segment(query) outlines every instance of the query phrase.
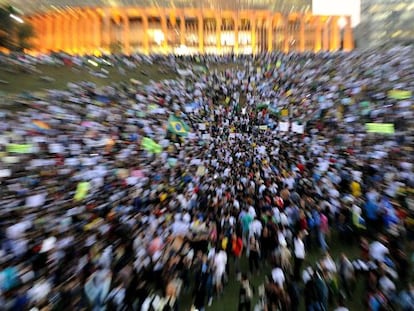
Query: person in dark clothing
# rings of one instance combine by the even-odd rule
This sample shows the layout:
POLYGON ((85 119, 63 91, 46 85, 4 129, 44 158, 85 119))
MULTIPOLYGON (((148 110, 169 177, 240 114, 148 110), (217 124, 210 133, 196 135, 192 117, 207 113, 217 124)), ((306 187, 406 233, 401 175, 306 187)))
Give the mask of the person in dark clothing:
POLYGON ((195 284, 193 296, 194 298, 194 306, 197 310, 201 311, 205 310, 205 305, 208 292, 208 282, 210 278, 211 274, 211 270, 209 266, 207 255, 203 255, 203 257, 201 260, 198 271, 196 274, 195 284))
POLYGON ((259 272, 259 266, 260 252, 260 248, 258 240, 254 237, 253 236, 250 238, 249 251, 249 268, 251 275, 255 272, 259 272))
POLYGON ((246 274, 242 274, 240 291, 239 292, 239 298, 238 311, 245 311, 243 310, 249 311, 251 310, 251 306, 253 295, 253 290, 249 280, 246 274))
POLYGON ((299 305, 296 303, 295 302, 299 301, 300 297, 300 290, 297 283, 292 280, 288 280, 287 283, 286 288, 287 286, 287 291, 289 298, 290 301, 292 302, 290 308, 291 306, 291 311, 296 311, 299 309, 299 305))

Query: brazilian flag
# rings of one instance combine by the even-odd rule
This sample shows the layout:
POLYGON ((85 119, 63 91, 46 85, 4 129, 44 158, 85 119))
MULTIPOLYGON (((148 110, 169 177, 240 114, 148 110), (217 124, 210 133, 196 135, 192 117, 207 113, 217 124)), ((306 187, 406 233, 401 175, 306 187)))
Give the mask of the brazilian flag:
POLYGON ((188 136, 188 131, 189 133, 190 128, 182 119, 173 115, 172 114, 169 118, 168 123, 168 131, 169 131, 177 135, 184 136, 184 137, 188 136))

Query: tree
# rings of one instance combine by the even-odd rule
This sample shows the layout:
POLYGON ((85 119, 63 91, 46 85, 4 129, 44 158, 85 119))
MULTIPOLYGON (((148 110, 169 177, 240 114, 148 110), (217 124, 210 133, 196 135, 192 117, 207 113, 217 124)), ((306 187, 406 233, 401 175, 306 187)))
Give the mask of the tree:
POLYGON ((30 40, 35 35, 33 27, 31 24, 25 23, 20 24, 11 17, 11 14, 18 14, 12 6, 0 6, 0 46, 14 51, 22 51, 31 47, 30 40))
POLYGON ((17 39, 17 44, 16 48, 20 51, 31 48, 32 46, 30 41, 34 36, 35 35, 34 30, 31 24, 23 23, 25 24, 19 24, 17 27, 16 35, 17 39))
POLYGON ((12 42, 12 34, 14 31, 14 24, 10 16, 10 12, 8 8, 0 6, 0 47, 4 47, 9 48, 13 45, 12 42))

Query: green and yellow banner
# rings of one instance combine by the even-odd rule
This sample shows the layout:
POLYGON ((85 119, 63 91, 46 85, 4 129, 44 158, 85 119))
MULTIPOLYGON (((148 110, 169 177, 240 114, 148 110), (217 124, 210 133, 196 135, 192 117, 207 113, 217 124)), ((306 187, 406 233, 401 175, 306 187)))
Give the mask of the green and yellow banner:
POLYGON ((365 125, 367 133, 372 133, 389 134, 393 134, 395 133, 394 124, 390 123, 366 123, 365 125))
POLYGON ((412 92, 407 90, 392 90, 388 92, 388 98, 393 99, 401 100, 408 99, 412 97, 412 92))
POLYGON ((32 145, 30 144, 11 144, 7 145, 7 152, 10 153, 27 154, 32 152, 32 145))

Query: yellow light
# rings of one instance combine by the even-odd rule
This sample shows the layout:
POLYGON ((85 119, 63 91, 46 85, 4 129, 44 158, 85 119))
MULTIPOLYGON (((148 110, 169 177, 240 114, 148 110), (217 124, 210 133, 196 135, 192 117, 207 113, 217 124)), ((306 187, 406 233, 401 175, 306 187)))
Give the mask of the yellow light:
POLYGON ((93 51, 93 55, 97 57, 101 57, 102 56, 102 52, 100 50, 96 49, 93 51))
POLYGON ((165 37, 164 33, 160 30, 153 30, 153 37, 155 42, 159 45, 164 41, 165 37))

